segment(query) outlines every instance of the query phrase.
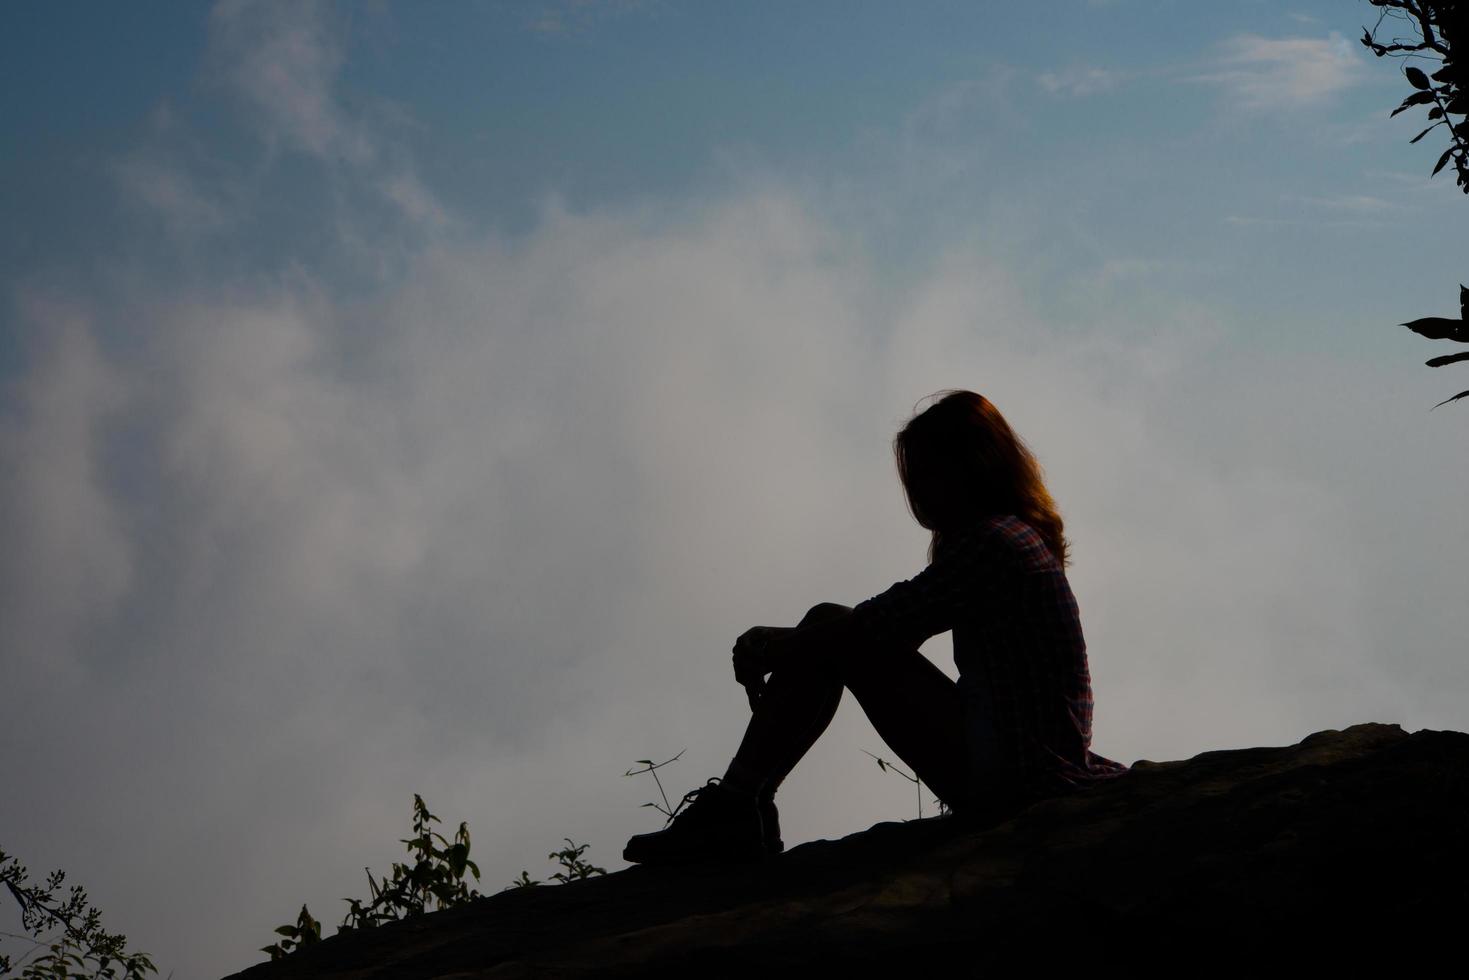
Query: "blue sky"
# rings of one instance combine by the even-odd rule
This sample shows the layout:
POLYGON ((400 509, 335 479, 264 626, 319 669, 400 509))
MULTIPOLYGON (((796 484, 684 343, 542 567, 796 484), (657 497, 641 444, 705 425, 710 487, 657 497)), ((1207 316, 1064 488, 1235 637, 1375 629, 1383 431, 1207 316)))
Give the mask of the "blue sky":
MULTIPOLYGON (((1295 317, 1299 338, 1328 318, 1319 297, 1340 285, 1340 269, 1380 265, 1378 242, 1408 223, 1427 254, 1449 251, 1452 223, 1430 220, 1454 189, 1418 186, 1432 154, 1405 144, 1415 118, 1384 119, 1401 79, 1361 51, 1353 38, 1370 7, 1342 2, 1288 7, 1266 4, 1080 3, 1043 17, 977 3, 919 5, 898 15, 888 4, 666 4, 349 6, 328 14, 330 74, 343 111, 375 130, 443 205, 471 226, 522 235, 550 197, 576 210, 715 195, 749 172, 800 180, 832 196, 850 188, 849 208, 880 205, 900 263, 982 228, 993 243, 997 225, 1053 259, 1057 280, 1121 255, 1152 262, 1172 258, 1167 287, 1251 314, 1295 317), (1047 213, 1042 222, 1006 210, 1024 204, 1047 213), (1241 295, 1237 276, 1271 284, 1241 295)), ((294 147, 259 131, 251 106, 221 78, 205 5, 160 3, 140 10, 20 6, 5 37, 5 152, 6 268, 42 273, 163 245, 138 238, 138 213, 113 180, 118 161, 140 152, 165 153, 241 195, 229 241, 211 241, 210 257, 235 274, 267 268, 287 257, 319 266, 332 242, 319 232, 324 174, 294 147)), ((1421 264, 1424 283, 1439 281, 1451 259, 1421 264)))
MULTIPOLYGON (((919 571, 926 543, 902 507, 888 442, 921 397, 952 385, 989 394, 1040 456, 1067 523, 1097 696, 1096 749, 1125 761, 1284 741, 1366 720, 1463 729, 1466 408, 1427 409, 1469 376, 1421 365, 1441 349, 1394 324, 1456 310, 1468 211, 1413 114, 1388 119, 1407 83, 1356 43, 1367 3, 749 4, 611 2, 347 5, 227 1, 216 4, 8 4, 0 20, 0 513, 0 662, 11 705, 0 720, 0 779, 29 805, 0 811, 0 842, 35 867, 65 866, 87 885, 114 925, 181 977, 243 968, 304 900, 329 924, 367 865, 387 867, 416 791, 449 821, 468 820, 492 891, 571 835, 611 868, 627 835, 648 830, 645 789, 620 774, 635 759, 687 751, 672 781, 692 786, 721 771, 743 724, 743 695, 727 676, 727 647, 751 624, 788 625, 817 601, 855 602, 919 571)), ((781 794, 787 840, 837 835, 910 814, 910 792, 861 753, 883 747, 851 703, 781 794)), ((946 637, 924 648, 952 674, 946 637)))

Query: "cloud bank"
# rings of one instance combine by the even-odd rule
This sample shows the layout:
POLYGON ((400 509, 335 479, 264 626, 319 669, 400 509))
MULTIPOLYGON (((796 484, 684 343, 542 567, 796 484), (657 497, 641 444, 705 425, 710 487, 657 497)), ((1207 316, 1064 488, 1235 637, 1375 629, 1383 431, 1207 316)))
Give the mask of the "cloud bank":
MULTIPOLYGON (((889 439, 923 395, 955 385, 990 395, 1039 454, 1068 523, 1097 691, 1097 750, 1124 760, 1297 739, 1310 730, 1368 720, 1440 725, 1452 718, 1466 612, 1453 594, 1455 512, 1434 489, 1464 485, 1464 452, 1431 453, 1421 420, 1321 394, 1370 386, 1369 367, 1349 361, 1259 357, 1219 314, 1183 303, 1146 307, 1100 278, 1066 286, 1083 318, 1041 317, 1019 271, 1025 260, 951 247, 900 278, 884 274, 863 235, 781 180, 734 182, 715 198, 580 211, 548 202, 531 232, 513 237, 467 226, 431 197, 382 189, 422 187, 389 138, 344 110, 334 90, 340 48, 319 9, 224 6, 216 13, 218 76, 268 85, 269 98, 241 95, 267 151, 315 159, 337 189, 326 207, 338 248, 362 263, 350 280, 298 263, 179 277, 161 263, 113 289, 16 286, 14 316, 28 355, 0 401, 0 531, 0 643, 9 704, 0 727, 0 776, 27 804, 7 814, 6 840, 34 864, 73 867, 117 927, 184 976, 241 968, 304 900, 329 924, 367 865, 386 867, 416 791, 449 821, 468 820, 491 891, 571 835, 612 868, 627 835, 649 829, 650 788, 620 775, 635 759, 687 752, 669 779, 687 787, 721 771, 744 723, 744 698, 728 672, 728 646, 749 625, 793 623, 817 601, 856 602, 920 570, 927 541, 905 513, 889 439), (362 234, 361 208, 391 211, 388 242, 362 234)), ((885 751, 851 702, 781 797, 789 841, 840 834, 913 812, 908 784, 880 774, 861 750, 885 751)), ((161 193, 143 202, 209 216, 213 229, 238 209, 161 193)), ((945 638, 927 649, 951 673, 945 638)))
POLYGON ((1328 38, 1269 38, 1248 34, 1236 36, 1223 44, 1217 65, 1194 80, 1219 85, 1240 108, 1252 111, 1285 111, 1305 109, 1321 103, 1362 79, 1362 63, 1354 44, 1333 31, 1328 38))

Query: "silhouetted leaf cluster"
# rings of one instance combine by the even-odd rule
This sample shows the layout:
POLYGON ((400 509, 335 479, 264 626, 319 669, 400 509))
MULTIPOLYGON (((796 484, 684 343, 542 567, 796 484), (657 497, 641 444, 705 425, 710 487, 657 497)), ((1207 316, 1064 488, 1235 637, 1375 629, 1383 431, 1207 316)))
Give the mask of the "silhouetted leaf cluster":
MULTIPOLYGON (((567 846, 548 855, 548 859, 557 861, 563 870, 551 875, 551 879, 563 884, 596 876, 606 875, 606 870, 583 860, 582 856, 588 848, 587 844, 576 844, 571 838, 563 838, 567 846)), ((518 878, 512 880, 510 888, 539 886, 541 881, 529 878, 528 871, 522 870, 518 878)))
MULTIPOLYGON (((1460 283, 1460 318, 1426 317, 1400 324, 1421 336, 1436 340, 1446 340, 1469 344, 1469 289, 1460 283)), ((1427 366, 1438 367, 1461 361, 1469 360, 1469 352, 1433 357, 1425 362, 1427 366)), ((1469 389, 1436 404, 1432 408, 1468 397, 1469 389)))
POLYGON ((1416 106, 1425 106, 1430 124, 1409 142, 1416 143, 1435 130, 1443 126, 1451 143, 1439 157, 1431 173, 1435 175, 1452 160, 1455 165, 1457 183, 1462 191, 1469 194, 1469 120, 1453 121, 1451 117, 1469 115, 1469 66, 1463 57, 1461 46, 1469 41, 1469 6, 1461 0, 1368 0, 1381 9, 1377 24, 1371 29, 1364 28, 1361 42, 1377 55, 1424 59, 1437 68, 1431 75, 1416 65, 1405 66, 1404 73, 1413 90, 1390 115, 1395 116, 1416 106), (1410 36, 1388 36, 1387 25, 1407 25, 1410 36))
POLYGON ((106 980, 140 980, 157 969, 147 954, 127 951, 125 935, 104 931, 99 910, 90 904, 85 889, 74 885, 61 897, 66 872, 55 870, 41 883, 31 883, 26 867, 0 849, 0 880, 20 910, 25 935, 12 937, 30 941, 33 947, 18 959, 0 954, 0 977, 11 976, 17 968, 24 980, 98 978, 106 980))
MULTIPOLYGON (((1404 66, 1404 76, 1413 90, 1390 115, 1395 116, 1416 106, 1425 106, 1430 125, 1409 141, 1415 144, 1442 126, 1451 143, 1439 156, 1430 175, 1437 175, 1451 159, 1455 165, 1457 183, 1461 190, 1469 194, 1469 119, 1452 120, 1454 116, 1469 117, 1469 67, 1462 49, 1469 40, 1469 0, 1368 0, 1381 11, 1373 29, 1364 28, 1361 42, 1379 57, 1388 56, 1425 60, 1429 67, 1438 67, 1430 74, 1414 63, 1404 66), (1405 26, 1409 34, 1389 36, 1389 24, 1394 30, 1405 26)), ((1430 339, 1469 343, 1469 290, 1460 284, 1460 318, 1424 317, 1401 324, 1414 332, 1430 339)), ((1469 359, 1469 352, 1430 358, 1425 364, 1434 368, 1469 359)), ((1436 404, 1432 408, 1468 397, 1468 389, 1436 404)))
MULTIPOLYGON (((441 819, 430 812, 420 795, 414 794, 413 837, 400 840, 412 857, 409 862, 394 862, 390 876, 375 877, 367 868, 370 896, 367 900, 346 898, 350 909, 338 929, 339 933, 376 927, 384 923, 414 917, 433 910, 465 904, 479 897, 478 891, 471 889, 465 878, 466 872, 479 881, 479 868, 470 858, 470 837, 466 823, 461 823, 452 841, 431 828, 441 819)), ((275 930, 284 939, 262 949, 274 960, 321 939, 320 925, 304 904, 295 924, 282 925, 275 930)))
POLYGON ((321 927, 319 921, 312 917, 304 903, 295 924, 278 926, 274 931, 284 938, 271 946, 262 948, 262 951, 270 954, 272 960, 279 959, 298 947, 319 942, 321 938, 321 927))
POLYGON ((588 848, 587 844, 578 845, 569 838, 564 838, 567 847, 549 854, 548 859, 557 860, 561 865, 564 871, 553 873, 552 879, 564 884, 573 881, 606 874, 606 870, 582 860, 582 856, 588 848))
MULTIPOLYGON (((410 861, 393 863, 390 876, 376 876, 367 868, 370 895, 368 899, 345 898, 349 908, 337 934, 381 926, 385 923, 419 916, 429 912, 467 904, 482 897, 478 891, 471 888, 465 875, 472 875, 476 883, 480 878, 479 866, 470 858, 471 842, 467 824, 462 821, 451 841, 431 827, 441 819, 430 812, 421 796, 414 794, 412 837, 400 840, 411 856, 410 861)), ((295 923, 279 926, 274 931, 283 938, 262 950, 274 960, 321 940, 321 925, 303 904, 295 923)), ((607 873, 604 869, 591 864, 583 858, 588 846, 563 837, 567 846, 547 856, 559 862, 561 869, 550 877, 561 884, 607 873)), ((523 871, 510 887, 527 887, 541 884, 523 871)))

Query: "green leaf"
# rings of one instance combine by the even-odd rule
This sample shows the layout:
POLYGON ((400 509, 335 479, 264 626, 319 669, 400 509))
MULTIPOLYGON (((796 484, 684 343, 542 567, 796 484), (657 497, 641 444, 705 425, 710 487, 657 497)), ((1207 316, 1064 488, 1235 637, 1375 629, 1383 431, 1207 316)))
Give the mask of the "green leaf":
POLYGON ((1395 116, 1400 113, 1413 106, 1427 103, 1433 101, 1433 93, 1425 91, 1418 91, 1407 97, 1390 115, 1390 117, 1395 116))
POLYGON ((1429 89, 1431 84, 1426 74, 1420 69, 1414 66, 1409 66, 1403 69, 1408 80, 1416 89, 1423 90, 1429 89))
POLYGON ((1462 399, 1469 396, 1469 390, 1465 390, 1433 406, 1434 410, 1442 405, 1462 399))
POLYGON ((1430 175, 1435 176, 1443 168, 1450 158, 1453 152, 1453 146, 1443 152, 1430 175))
POLYGON ((1423 337, 1436 340, 1443 339, 1469 344, 1469 322, 1440 317, 1427 317, 1400 324, 1423 337))

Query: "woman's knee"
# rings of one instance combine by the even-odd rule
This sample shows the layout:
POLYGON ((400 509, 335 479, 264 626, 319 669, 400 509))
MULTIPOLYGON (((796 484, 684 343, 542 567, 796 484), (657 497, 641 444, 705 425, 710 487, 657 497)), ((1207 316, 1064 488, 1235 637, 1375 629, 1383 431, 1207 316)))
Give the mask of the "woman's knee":
POLYGON ((836 603, 822 602, 810 608, 800 622, 799 626, 804 626, 819 622, 831 620, 851 611, 851 607, 836 603))

